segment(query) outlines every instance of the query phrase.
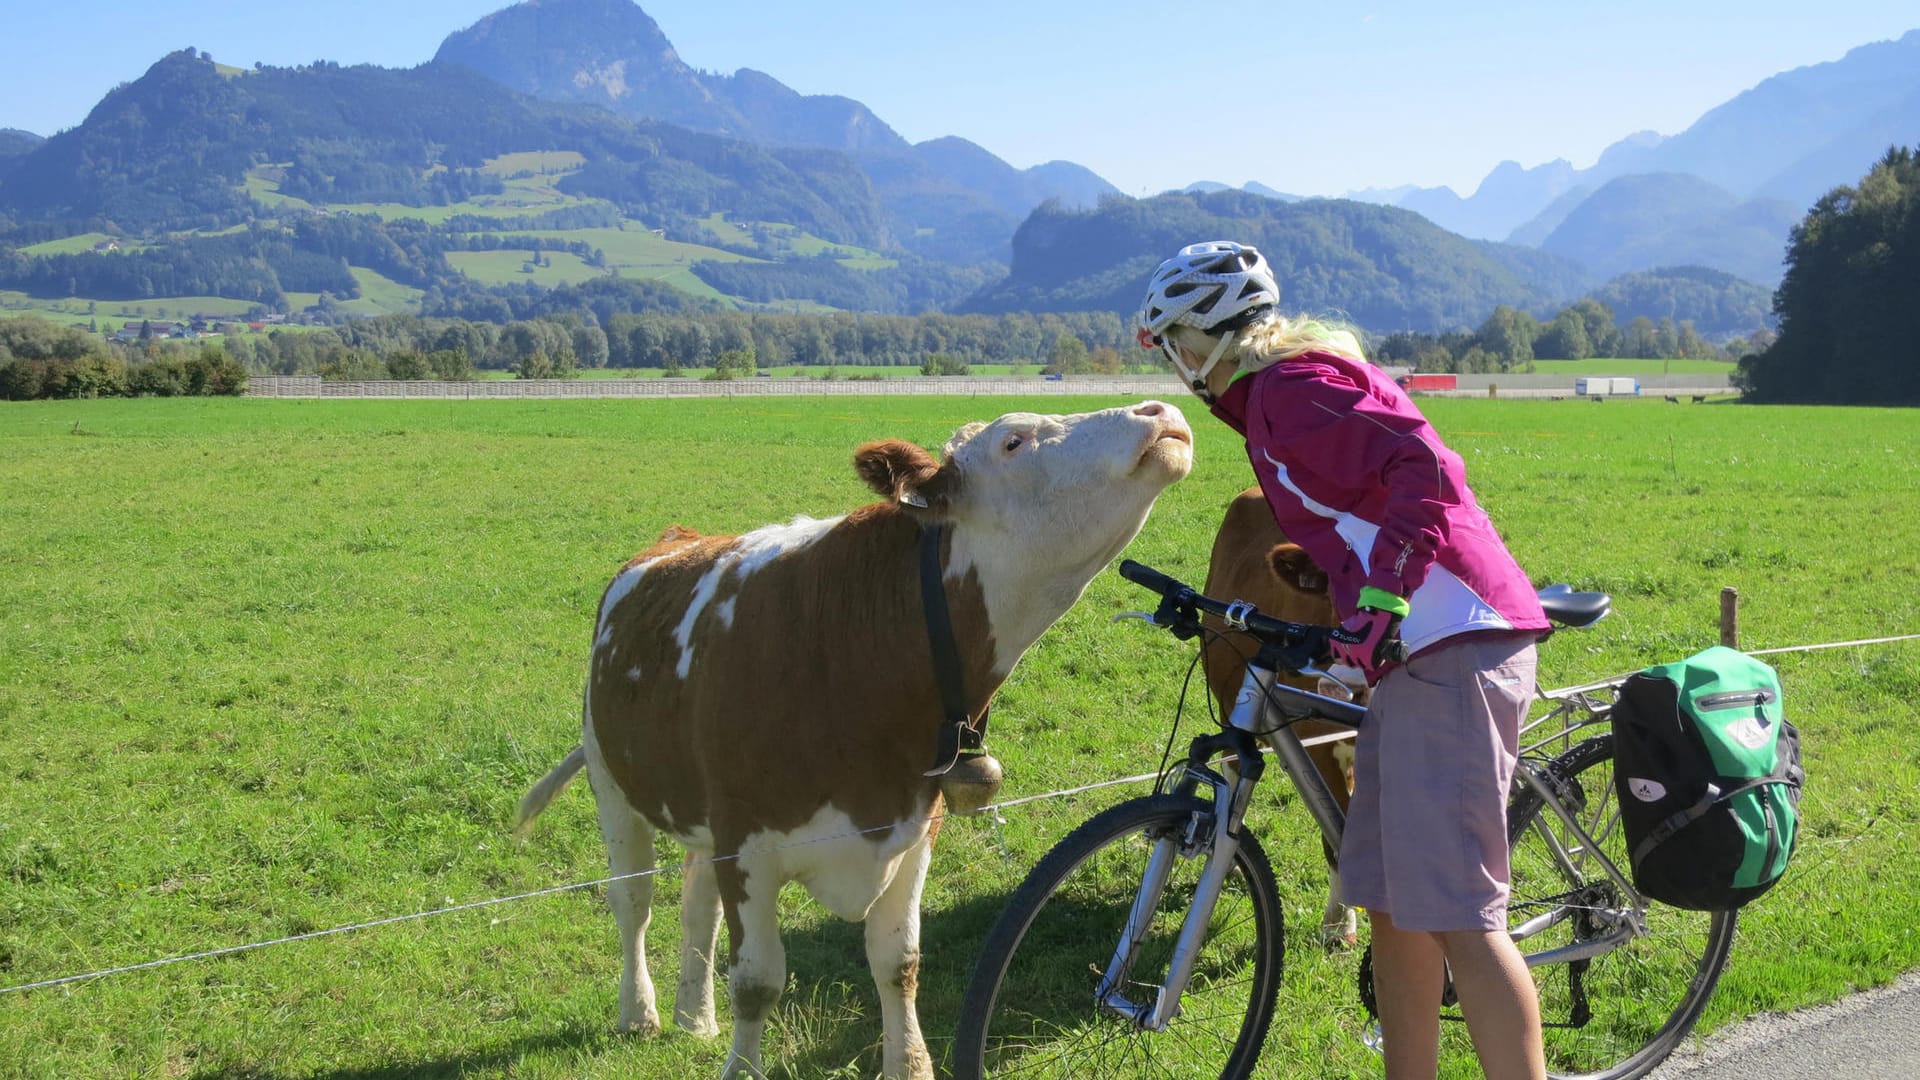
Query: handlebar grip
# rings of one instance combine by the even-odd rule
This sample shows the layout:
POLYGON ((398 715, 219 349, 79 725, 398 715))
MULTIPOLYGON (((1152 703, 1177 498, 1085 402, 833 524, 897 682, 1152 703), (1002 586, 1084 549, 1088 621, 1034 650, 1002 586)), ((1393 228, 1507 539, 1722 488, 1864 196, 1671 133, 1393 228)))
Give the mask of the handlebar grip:
POLYGON ((1122 561, 1118 569, 1122 577, 1128 580, 1165 596, 1188 590, 1188 586, 1175 579, 1136 561, 1128 559, 1122 561))

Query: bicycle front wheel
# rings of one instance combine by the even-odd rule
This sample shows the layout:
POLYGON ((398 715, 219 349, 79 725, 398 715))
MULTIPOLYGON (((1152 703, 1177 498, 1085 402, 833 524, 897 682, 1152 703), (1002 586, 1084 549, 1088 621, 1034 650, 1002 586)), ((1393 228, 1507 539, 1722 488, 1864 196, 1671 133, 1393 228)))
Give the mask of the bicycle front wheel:
MULTIPOLYGON (((1695 912, 1650 903, 1644 913, 1645 929, 1591 960, 1537 965, 1532 970, 1540 1000, 1548 1072, 1557 1077, 1623 1080, 1644 1075, 1668 1056, 1698 1020, 1729 957, 1736 921, 1736 912, 1695 912)), ((1522 952, 1531 956, 1606 936, 1631 923, 1629 902, 1599 866, 1594 851, 1527 787, 1509 805, 1512 892, 1509 907, 1510 928, 1538 927, 1518 942, 1522 952)), ((1624 874, 1629 870, 1628 852, 1619 817, 1613 769, 1614 743, 1610 733, 1577 744, 1546 767, 1548 777, 1581 829, 1624 874)))
POLYGON ((1243 832, 1176 1015, 1162 1032, 1149 1031, 1097 1003, 1095 991, 1114 955, 1155 845, 1182 846, 1121 990, 1130 1001, 1153 1004, 1211 845, 1213 806, 1189 796, 1157 795, 1122 803, 1090 819, 1055 846, 1017 889, 983 947, 965 997, 952 1063, 955 1080, 985 1077, 1244 1077, 1250 1075, 1272 1016, 1283 960, 1282 913, 1270 864, 1251 832, 1243 832))

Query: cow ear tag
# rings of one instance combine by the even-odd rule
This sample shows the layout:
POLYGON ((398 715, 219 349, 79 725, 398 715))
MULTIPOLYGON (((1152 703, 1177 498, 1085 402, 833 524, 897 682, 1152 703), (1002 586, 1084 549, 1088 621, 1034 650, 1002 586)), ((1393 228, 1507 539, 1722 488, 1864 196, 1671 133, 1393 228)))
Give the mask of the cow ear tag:
POLYGON ((929 504, 925 497, 911 489, 903 489, 898 497, 898 501, 903 504, 922 509, 928 508, 929 504))

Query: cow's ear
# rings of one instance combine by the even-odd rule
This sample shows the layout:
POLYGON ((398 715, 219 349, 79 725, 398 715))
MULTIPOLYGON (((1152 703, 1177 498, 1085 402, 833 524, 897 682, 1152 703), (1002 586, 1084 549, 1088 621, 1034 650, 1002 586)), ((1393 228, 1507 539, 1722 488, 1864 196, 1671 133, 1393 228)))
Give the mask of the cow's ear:
POLYGON ((1269 561, 1275 575, 1284 582, 1309 593, 1325 591, 1328 583, 1327 575, 1300 546, 1288 543, 1275 546, 1269 553, 1269 561))
POLYGON ((912 506, 929 507, 933 494, 927 490, 930 483, 944 471, 925 449, 903 440, 890 439, 862 445, 854 455, 856 470, 864 481, 880 495, 912 506))

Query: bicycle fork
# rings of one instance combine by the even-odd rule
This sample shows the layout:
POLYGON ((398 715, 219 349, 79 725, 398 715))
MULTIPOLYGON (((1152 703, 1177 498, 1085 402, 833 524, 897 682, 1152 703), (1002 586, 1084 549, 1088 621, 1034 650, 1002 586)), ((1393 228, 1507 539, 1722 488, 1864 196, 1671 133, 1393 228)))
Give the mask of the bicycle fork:
POLYGON ((1264 767, 1255 739, 1246 732, 1232 729, 1215 735, 1196 737, 1175 790, 1190 793, 1204 784, 1213 790, 1212 815, 1191 815, 1180 834, 1156 837, 1137 893, 1113 955, 1095 991, 1099 1006, 1143 1029, 1161 1032, 1179 1013, 1179 1001, 1190 978, 1224 882, 1237 854, 1242 819, 1264 767), (1149 933, 1173 867, 1178 859, 1191 858, 1204 850, 1206 862, 1173 947, 1163 982, 1156 986, 1153 1001, 1136 1002, 1125 995, 1139 950, 1149 933), (1225 777, 1205 764, 1221 752, 1234 754, 1235 762, 1225 777))

